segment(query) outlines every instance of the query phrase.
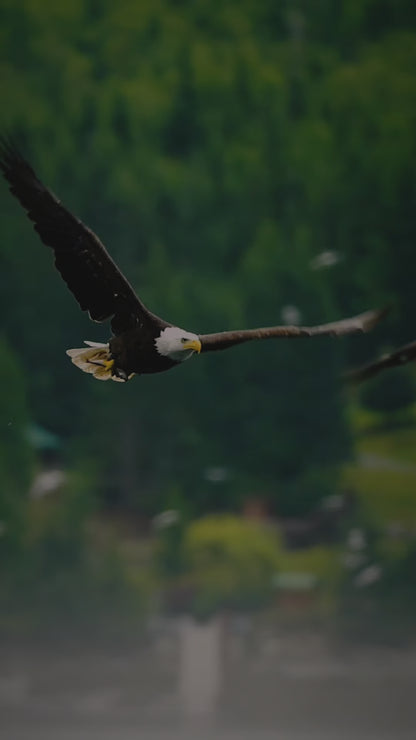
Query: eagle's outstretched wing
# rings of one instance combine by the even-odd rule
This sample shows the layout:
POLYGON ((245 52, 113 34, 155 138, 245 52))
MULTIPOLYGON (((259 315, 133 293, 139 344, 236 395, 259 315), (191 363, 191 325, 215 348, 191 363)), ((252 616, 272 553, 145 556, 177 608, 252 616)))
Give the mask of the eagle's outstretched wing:
POLYGON ((353 383, 359 383, 369 379, 376 375, 383 370, 388 368, 399 367, 412 361, 416 361, 416 342, 412 342, 399 348, 393 352, 383 355, 378 359, 349 372, 345 376, 347 381, 353 383))
POLYGON ((42 241, 54 250, 56 267, 83 310, 87 310, 92 320, 100 322, 110 318, 113 332, 117 334, 148 321, 165 326, 169 325, 149 311, 139 299, 130 284, 118 268, 97 236, 79 220, 66 209, 50 190, 45 187, 37 177, 34 171, 8 139, 0 138, 0 167, 9 183, 11 192, 20 202, 26 211, 42 241))
POLYGON ((203 335, 198 335, 201 342, 201 352, 222 350, 237 344, 253 340, 259 340, 275 338, 303 338, 328 335, 333 336, 339 336, 370 331, 384 316, 388 312, 388 308, 378 310, 371 310, 357 316, 330 323, 310 327, 300 326, 278 326, 236 331, 229 331, 203 335))

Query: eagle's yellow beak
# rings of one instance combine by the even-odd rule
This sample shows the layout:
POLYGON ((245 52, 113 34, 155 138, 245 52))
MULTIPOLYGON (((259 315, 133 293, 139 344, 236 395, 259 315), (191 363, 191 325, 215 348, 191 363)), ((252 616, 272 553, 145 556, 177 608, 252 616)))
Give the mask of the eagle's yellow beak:
POLYGON ((200 341, 196 339, 197 340, 190 340, 190 341, 183 344, 183 349, 187 350, 191 350, 199 354, 201 351, 201 343, 200 341))

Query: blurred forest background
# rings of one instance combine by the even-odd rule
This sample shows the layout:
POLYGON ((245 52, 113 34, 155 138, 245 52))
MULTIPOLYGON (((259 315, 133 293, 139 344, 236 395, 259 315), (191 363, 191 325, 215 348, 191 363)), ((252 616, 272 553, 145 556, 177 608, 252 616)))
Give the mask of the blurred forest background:
POLYGON ((251 609, 271 604, 276 620, 287 614, 337 625, 342 634, 394 637, 412 634, 416 591, 416 375, 413 366, 386 373, 357 391, 344 387, 342 373, 393 346, 416 339, 415 222, 416 10, 412 0, 281 0, 209 0, 70 0, 2 0, 0 12, 1 129, 16 137, 42 180, 99 236, 151 310, 196 333, 279 323, 321 323, 392 303, 390 318, 367 337, 255 344, 193 360, 167 375, 136 378, 126 385, 97 383, 73 368, 64 352, 86 340, 107 341, 109 327, 90 324, 55 271, 52 259, 3 182, 0 201, 1 242, 0 537, 1 565, 0 626, 4 631, 54 625, 63 614, 72 625, 141 617, 156 607, 205 615, 219 608, 251 609))

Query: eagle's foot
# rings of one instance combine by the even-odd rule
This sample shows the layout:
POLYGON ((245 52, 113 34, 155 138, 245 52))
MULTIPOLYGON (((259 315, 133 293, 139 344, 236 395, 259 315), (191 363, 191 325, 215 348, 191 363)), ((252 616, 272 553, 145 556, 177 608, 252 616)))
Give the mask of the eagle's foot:
POLYGON ((104 367, 106 372, 110 372, 113 379, 117 379, 122 381, 127 382, 131 376, 128 376, 126 372, 122 368, 116 367, 114 359, 110 359, 102 362, 102 366, 104 367))
MULTIPOLYGON (((116 367, 112 369, 112 375, 125 382, 127 382, 131 376, 128 376, 126 372, 122 369, 116 367)), ((113 367, 114 364, 114 360, 110 362, 113 367)))
POLYGON ((104 360, 96 364, 100 364, 106 371, 110 371, 113 372, 114 364, 114 360, 112 359, 108 360, 104 360))

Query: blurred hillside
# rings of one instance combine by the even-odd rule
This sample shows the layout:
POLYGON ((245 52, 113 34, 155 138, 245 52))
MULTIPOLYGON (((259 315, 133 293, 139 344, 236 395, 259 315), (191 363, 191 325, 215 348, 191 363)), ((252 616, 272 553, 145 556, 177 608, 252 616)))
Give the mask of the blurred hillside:
MULTIPOLYGON (((153 0, 42 2, 3 0, 0 17, 1 128, 17 138, 42 180, 97 234, 150 308, 174 323, 197 332, 282 323, 295 314, 305 324, 320 323, 393 302, 390 318, 369 336, 243 346, 217 356, 198 358, 167 375, 137 378, 127 385, 98 383, 74 370, 64 352, 84 340, 106 341, 109 327, 89 323, 54 269, 52 257, 2 183, 0 204, 2 230, 0 296, 2 316, 0 497, 1 546, 9 574, 26 589, 41 580, 71 601, 71 588, 81 588, 99 606, 102 591, 130 604, 132 581, 144 602, 151 587, 144 572, 153 555, 139 537, 149 534, 149 520, 165 509, 178 510, 186 526, 196 517, 216 512, 239 514, 254 504, 275 523, 316 522, 331 502, 353 498, 354 506, 323 535, 320 526, 304 545, 344 548, 349 528, 365 529, 369 553, 357 568, 386 560, 390 580, 373 603, 398 589, 405 611, 416 591, 408 579, 415 535, 415 373, 411 367, 399 380, 392 374, 370 393, 345 391, 341 379, 343 371, 415 336, 415 175, 416 46, 415 5, 409 0, 375 0, 258 2, 251 0, 224 3, 153 0), (64 471, 56 494, 28 496, 34 479, 46 468, 64 471), (393 546, 386 531, 406 525, 406 534, 393 546), (51 445, 28 433, 34 427, 57 442, 51 445), (412 595, 400 593, 401 573, 412 595)), ((339 574, 336 593, 349 600, 349 586, 339 574)), ((314 570, 306 558, 301 570, 314 570)))

